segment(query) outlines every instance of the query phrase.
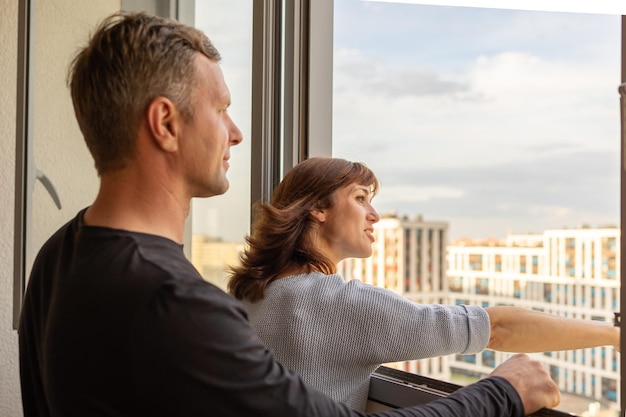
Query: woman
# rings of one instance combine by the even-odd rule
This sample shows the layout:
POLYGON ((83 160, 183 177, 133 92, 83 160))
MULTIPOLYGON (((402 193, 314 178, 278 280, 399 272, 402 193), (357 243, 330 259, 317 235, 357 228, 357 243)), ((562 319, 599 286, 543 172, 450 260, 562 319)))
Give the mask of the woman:
POLYGON ((365 165, 335 158, 311 158, 292 168, 276 189, 271 202, 257 206, 257 216, 240 266, 234 267, 229 283, 230 292, 247 305, 251 322, 264 342, 282 363, 299 373, 305 381, 336 399, 358 410, 365 410, 370 374, 381 364, 443 355, 476 353, 486 348, 509 352, 533 352, 563 350, 609 345, 619 348, 619 329, 607 323, 569 319, 515 307, 496 307, 425 305, 416 304, 390 291, 353 280, 346 282, 336 272, 338 262, 349 257, 365 258, 371 255, 374 225, 381 218, 370 203, 379 186, 376 176, 365 165))

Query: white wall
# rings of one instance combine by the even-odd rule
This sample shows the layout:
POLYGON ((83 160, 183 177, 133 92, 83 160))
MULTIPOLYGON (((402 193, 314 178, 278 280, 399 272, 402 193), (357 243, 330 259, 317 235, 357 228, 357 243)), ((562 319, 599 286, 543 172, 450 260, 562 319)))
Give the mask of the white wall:
POLYGON ((18 8, 16 0, 0 0, 0 71, 0 219, 0 417, 22 416, 18 372, 17 335, 12 329, 13 257, 14 182, 15 158, 15 118, 17 55, 17 20, 18 8))
MULTIPOLYGON (((89 33, 102 17, 119 8, 120 0, 103 0, 84 2, 69 0, 36 1, 36 27, 34 99, 34 163, 53 181, 62 203, 62 211, 56 208, 40 183, 33 185, 32 233, 29 239, 27 260, 31 260, 34 253, 53 231, 72 217, 78 210, 91 202, 97 190, 97 179, 92 160, 87 151, 75 121, 68 89, 65 83, 67 66, 75 51, 86 42, 89 33)), ((13 269, 15 158, 18 1, 14 0, 0 0, 0 103, 0 318, 0 417, 18 417, 22 414, 18 359, 17 334, 12 325, 13 303, 13 269)))

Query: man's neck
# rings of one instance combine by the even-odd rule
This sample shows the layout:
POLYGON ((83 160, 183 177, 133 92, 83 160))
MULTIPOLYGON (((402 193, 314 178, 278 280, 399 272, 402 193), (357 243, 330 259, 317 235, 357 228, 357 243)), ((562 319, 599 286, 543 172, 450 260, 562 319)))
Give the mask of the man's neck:
POLYGON ((94 202, 85 213, 84 220, 86 225, 109 227, 119 229, 156 235, 168 238, 180 244, 183 244, 184 223, 189 211, 189 199, 182 199, 160 184, 145 182, 139 185, 132 177, 116 175, 117 176, 103 176, 99 192, 94 202))

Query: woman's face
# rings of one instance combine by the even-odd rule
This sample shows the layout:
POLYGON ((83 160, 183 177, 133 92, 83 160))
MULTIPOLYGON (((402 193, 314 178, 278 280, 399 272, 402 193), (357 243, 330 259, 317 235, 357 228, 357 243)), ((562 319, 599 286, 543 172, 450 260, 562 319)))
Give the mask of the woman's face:
POLYGON ((352 257, 359 258, 369 257, 372 253, 372 249, 374 224, 381 218, 371 204, 372 194, 370 186, 351 184, 336 191, 334 195, 334 203, 331 208, 316 210, 312 213, 320 222, 315 242, 319 249, 323 252, 336 264, 343 259, 352 257))

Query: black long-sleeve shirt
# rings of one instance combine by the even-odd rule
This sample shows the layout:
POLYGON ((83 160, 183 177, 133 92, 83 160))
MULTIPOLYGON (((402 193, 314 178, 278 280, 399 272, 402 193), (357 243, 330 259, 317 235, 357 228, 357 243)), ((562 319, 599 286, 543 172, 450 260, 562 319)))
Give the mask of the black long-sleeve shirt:
MULTIPOLYGON (((203 279, 185 257, 181 246, 168 239, 152 235, 83 225, 82 212, 51 237, 39 253, 32 270, 19 327, 20 366, 24 416, 223 416, 234 417, 257 416, 339 417, 364 415, 339 404, 304 384, 297 375, 277 363, 248 322, 245 309, 238 301, 203 279)), ((488 378, 428 405, 376 414, 380 416, 450 417, 457 416, 503 417, 524 415, 520 398, 511 385, 502 378, 488 378)))

